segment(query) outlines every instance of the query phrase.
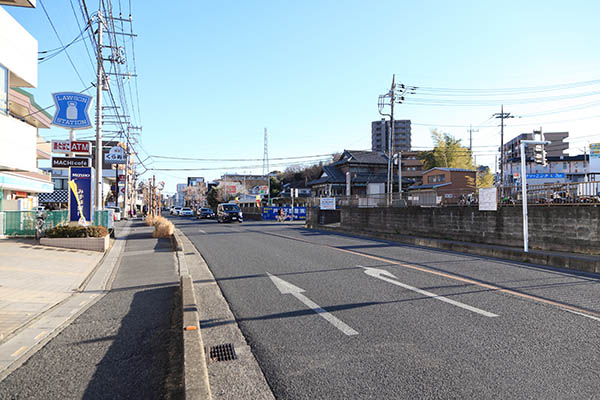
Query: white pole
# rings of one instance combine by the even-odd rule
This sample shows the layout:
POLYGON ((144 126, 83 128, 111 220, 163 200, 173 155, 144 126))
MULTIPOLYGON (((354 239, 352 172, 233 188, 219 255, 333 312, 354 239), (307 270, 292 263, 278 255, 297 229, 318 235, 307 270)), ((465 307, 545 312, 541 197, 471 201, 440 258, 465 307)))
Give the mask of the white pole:
POLYGON ((528 221, 527 198, 527 189, 526 187, 527 183, 525 161, 525 143, 521 141, 520 146, 521 170, 522 199, 523 221, 523 234, 524 248, 524 252, 528 252, 528 221))

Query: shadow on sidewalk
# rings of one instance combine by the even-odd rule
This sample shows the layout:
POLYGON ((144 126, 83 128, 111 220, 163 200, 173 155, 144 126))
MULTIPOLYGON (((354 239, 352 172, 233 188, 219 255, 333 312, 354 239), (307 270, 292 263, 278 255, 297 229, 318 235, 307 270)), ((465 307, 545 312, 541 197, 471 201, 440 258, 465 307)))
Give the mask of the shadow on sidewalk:
MULTIPOLYGON (((85 391, 83 398, 88 399, 106 398, 115 399, 121 398, 150 399, 183 398, 182 363, 183 348, 181 331, 181 313, 179 287, 175 284, 168 283, 159 288, 137 292, 132 297, 129 311, 124 317, 116 335, 86 339, 79 344, 88 344, 113 341, 105 355, 98 364, 91 380, 85 391)), ((111 292, 102 301, 118 301, 123 293, 111 292)))

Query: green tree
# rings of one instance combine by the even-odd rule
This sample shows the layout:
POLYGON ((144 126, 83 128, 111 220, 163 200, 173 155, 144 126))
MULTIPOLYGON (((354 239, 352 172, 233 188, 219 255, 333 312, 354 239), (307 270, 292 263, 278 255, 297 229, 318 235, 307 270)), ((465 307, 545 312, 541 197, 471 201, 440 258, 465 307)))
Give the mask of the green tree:
POLYGON ((470 150, 462 146, 460 140, 447 133, 443 133, 433 128, 431 134, 434 145, 433 150, 420 152, 419 157, 424 163, 424 169, 427 170, 436 167, 474 169, 470 150))
POLYGON ((214 187, 213 186, 207 194, 207 201, 209 205, 212 209, 216 210, 217 206, 220 203, 218 190, 214 187))
MULTIPOLYGON (((466 147, 462 146, 460 140, 447 133, 443 133, 433 128, 431 133, 434 144, 433 150, 420 152, 418 156, 424 163, 423 169, 428 170, 435 167, 456 168, 474 170, 478 167, 473 163, 471 151, 466 147)), ((493 176, 486 166, 485 172, 478 172, 476 181, 469 182, 471 187, 489 187, 493 185, 493 176)))
POLYGON ((281 182, 276 177, 272 176, 270 178, 270 194, 271 198, 277 197, 281 192, 283 188, 283 186, 281 182))

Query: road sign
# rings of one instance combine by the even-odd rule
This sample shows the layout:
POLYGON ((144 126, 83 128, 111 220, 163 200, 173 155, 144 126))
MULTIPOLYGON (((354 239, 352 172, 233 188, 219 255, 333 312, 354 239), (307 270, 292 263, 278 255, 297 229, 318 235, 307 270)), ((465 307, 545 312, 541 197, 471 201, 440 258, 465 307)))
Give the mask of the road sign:
POLYGON ((90 154, 91 150, 90 141, 81 141, 59 140, 52 140, 52 153, 71 153, 90 154))
POLYGON ((91 167, 91 162, 90 158, 63 157, 52 157, 52 168, 58 168, 81 167, 91 167))
POLYGON ((88 113, 88 110, 91 104, 92 97, 83 94, 71 92, 61 92, 52 94, 56 107, 56 109, 52 124, 53 125, 70 129, 87 129, 92 127, 88 113))
POLYGON ((118 146, 113 146, 109 151, 109 153, 105 154, 105 161, 106 163, 115 164, 126 164, 127 160, 127 157, 125 151, 122 147, 118 146))

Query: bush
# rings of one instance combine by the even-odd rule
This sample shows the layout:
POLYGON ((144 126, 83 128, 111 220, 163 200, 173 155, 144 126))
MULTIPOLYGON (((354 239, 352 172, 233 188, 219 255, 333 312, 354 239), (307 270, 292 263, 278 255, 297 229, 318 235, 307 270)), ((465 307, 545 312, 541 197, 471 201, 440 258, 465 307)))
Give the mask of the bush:
POLYGON ((174 233, 174 225, 164 217, 156 217, 154 220, 154 225, 155 231, 154 229, 153 237, 158 238, 164 238, 172 236, 174 233))
POLYGON ((104 226, 90 226, 86 227, 82 226, 74 226, 64 225, 62 226, 58 226, 47 231, 46 236, 50 238, 74 238, 97 237, 103 237, 109 234, 107 230, 104 226))
POLYGON ((148 215, 147 217, 146 215, 145 221, 146 225, 151 226, 155 225, 155 223, 157 218, 156 216, 148 215))

